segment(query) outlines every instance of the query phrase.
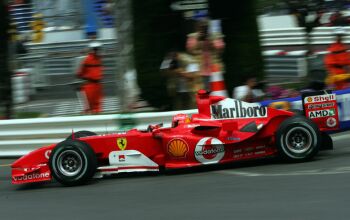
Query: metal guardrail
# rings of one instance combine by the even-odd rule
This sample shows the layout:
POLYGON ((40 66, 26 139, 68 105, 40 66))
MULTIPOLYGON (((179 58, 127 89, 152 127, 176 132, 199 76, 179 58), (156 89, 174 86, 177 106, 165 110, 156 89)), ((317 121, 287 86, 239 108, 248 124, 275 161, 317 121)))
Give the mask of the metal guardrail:
POLYGON ((44 118, 26 119, 0 120, 0 157, 16 157, 24 155, 33 150, 41 147, 47 145, 60 142, 70 135, 72 131, 89 130, 99 134, 112 133, 123 130, 127 130, 133 128, 142 129, 146 129, 149 124, 155 124, 162 123, 166 126, 170 126, 171 122, 172 116, 178 113, 194 114, 198 110, 187 110, 185 111, 162 112, 152 113, 118 114, 112 115, 79 116, 73 117, 60 117, 44 118))
MULTIPOLYGON (((74 70, 76 61, 76 57, 82 56, 82 52, 86 50, 88 45, 92 40, 79 40, 77 41, 50 43, 38 43, 34 44, 32 43, 26 44, 30 52, 28 56, 18 58, 18 60, 21 64, 22 68, 32 68, 34 76, 32 82, 34 87, 53 86, 51 85, 62 84, 72 81, 75 77, 75 72, 74 70), (62 78, 62 75, 68 76, 62 78)), ((114 76, 117 66, 116 50, 117 52, 118 44, 115 39, 100 39, 102 40, 97 40, 103 44, 103 46, 101 50, 102 60, 104 67, 104 74, 114 76)))
MULTIPOLYGON (((260 30, 260 37, 262 46, 283 46, 304 45, 307 43, 305 28, 296 27, 298 28, 274 29, 260 30)), ((334 30, 340 27, 316 27, 310 34, 310 38, 311 44, 317 44, 319 45, 332 43, 334 40, 334 30)), ((350 43, 350 27, 343 27, 344 31, 346 32, 344 38, 344 42, 350 43)))
MULTIPOLYGON (((196 108, 191 110, 167 112, 145 113, 126 114, 102 115, 88 116, 66 117, 39 118, 31 119, 0 120, 0 157, 16 157, 24 155, 33 150, 49 144, 57 143, 63 140, 73 132, 71 131, 89 130, 99 134, 114 133, 118 131, 132 129, 130 128, 146 129, 149 124, 154 124, 163 123, 165 127, 171 126, 171 117, 178 113, 193 114, 197 112, 196 108)), ((350 129, 350 89, 344 90, 336 91, 341 131, 350 129)), ((291 103, 292 108, 301 109, 302 105, 300 97, 279 100, 265 101, 261 103, 268 106, 271 102, 278 101, 287 101, 291 103)))
POLYGON ((301 56, 291 56, 265 55, 264 57, 266 77, 278 77, 282 78, 285 77, 291 77, 298 78, 305 77, 307 74, 307 65, 306 58, 301 56))

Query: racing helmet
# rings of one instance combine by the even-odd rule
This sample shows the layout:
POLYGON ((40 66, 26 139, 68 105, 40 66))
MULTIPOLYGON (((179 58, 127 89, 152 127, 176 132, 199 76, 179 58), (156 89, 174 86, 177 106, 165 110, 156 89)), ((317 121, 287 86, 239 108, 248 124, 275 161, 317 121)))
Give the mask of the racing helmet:
POLYGON ((185 123, 189 123, 191 121, 190 117, 186 114, 181 113, 179 114, 175 114, 177 115, 173 116, 172 123, 172 128, 174 128, 178 126, 180 124, 185 123))

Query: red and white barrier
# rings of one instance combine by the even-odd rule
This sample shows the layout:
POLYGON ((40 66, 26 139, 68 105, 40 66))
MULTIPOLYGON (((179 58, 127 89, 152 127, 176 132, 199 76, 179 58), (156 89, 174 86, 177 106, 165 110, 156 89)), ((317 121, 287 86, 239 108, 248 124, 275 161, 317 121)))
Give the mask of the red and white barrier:
POLYGON ((221 96, 228 97, 228 94, 226 88, 225 83, 222 72, 219 66, 220 65, 213 65, 212 69, 212 73, 210 77, 210 88, 211 92, 210 95, 213 96, 221 96))
MULTIPOLYGON (((306 56, 307 52, 306 50, 287 51, 285 51, 287 50, 267 50, 262 52, 262 54, 265 56, 306 56)), ((321 55, 329 53, 328 51, 321 51, 317 50, 319 51, 313 51, 313 55, 321 55)))

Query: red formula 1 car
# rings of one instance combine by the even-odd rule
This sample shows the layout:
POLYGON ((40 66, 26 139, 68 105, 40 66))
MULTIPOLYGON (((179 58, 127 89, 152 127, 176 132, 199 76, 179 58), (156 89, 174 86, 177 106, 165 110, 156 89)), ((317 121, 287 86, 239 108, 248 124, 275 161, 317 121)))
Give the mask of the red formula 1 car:
POLYGON ((310 159, 323 149, 332 149, 332 140, 325 131, 335 129, 338 123, 337 114, 337 107, 334 94, 315 94, 303 98, 304 108, 304 114, 261 106, 256 103, 248 103, 228 98, 211 96, 205 91, 199 91, 197 95, 198 114, 194 114, 190 117, 184 114, 175 115, 170 128, 164 128, 159 125, 150 125, 147 130, 132 130, 112 134, 98 135, 92 132, 84 131, 76 132, 60 143, 40 148, 20 158, 12 164, 12 183, 17 184, 45 181, 49 181, 53 178, 65 185, 77 185, 85 183, 90 179, 123 172, 159 171, 161 169, 172 169, 192 167, 213 164, 220 164, 243 160, 275 156, 279 156, 292 161, 302 161, 310 159))

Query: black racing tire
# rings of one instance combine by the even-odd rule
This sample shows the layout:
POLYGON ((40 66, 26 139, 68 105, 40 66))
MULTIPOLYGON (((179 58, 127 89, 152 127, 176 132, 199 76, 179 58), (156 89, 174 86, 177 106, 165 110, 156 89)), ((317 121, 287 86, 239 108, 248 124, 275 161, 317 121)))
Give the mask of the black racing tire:
MULTIPOLYGON (((74 132, 74 138, 80 138, 85 137, 98 135, 94 132, 89 131, 85 130, 81 130, 83 131, 74 132)), ((65 139, 67 140, 71 140, 72 138, 72 134, 70 135, 65 139)))
POLYGON ((276 136, 276 144, 280 157, 288 161, 295 162, 300 162, 309 160, 313 158, 318 152, 322 143, 322 139, 321 134, 317 126, 314 122, 307 118, 299 115, 295 115, 283 121, 277 131, 276 136))
POLYGON ((50 156, 49 161, 49 165, 51 173, 55 180, 59 182, 64 185, 69 186, 81 185, 86 183, 92 178, 96 171, 97 167, 97 159, 95 154, 91 147, 87 143, 77 140, 66 140, 59 143, 53 150, 50 156))

